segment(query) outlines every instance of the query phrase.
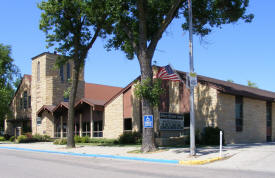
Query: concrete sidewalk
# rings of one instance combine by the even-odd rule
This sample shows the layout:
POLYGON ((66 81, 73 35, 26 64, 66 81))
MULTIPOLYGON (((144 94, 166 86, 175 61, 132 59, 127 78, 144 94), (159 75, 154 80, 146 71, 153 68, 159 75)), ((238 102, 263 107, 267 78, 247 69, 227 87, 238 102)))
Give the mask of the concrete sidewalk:
MULTIPOLYGON (((153 153, 128 153, 140 149, 140 147, 130 146, 112 146, 114 147, 106 146, 79 146, 75 147, 77 148, 67 149, 65 145, 55 145, 50 142, 42 142, 38 143, 18 144, 10 144, 4 143, 0 144, 0 148, 3 147, 8 147, 25 149, 40 150, 52 151, 57 152, 64 152, 69 153, 84 154, 105 155, 125 157, 130 157, 150 159, 167 160, 171 160, 182 161, 183 164, 189 164, 191 160, 193 165, 195 163, 200 164, 204 163, 199 161, 202 161, 216 159, 219 157, 219 151, 218 147, 206 147, 197 149, 197 155, 194 157, 190 157, 189 152, 189 148, 162 148, 158 151, 153 153)), ((223 156, 229 156, 235 154, 231 151, 227 150, 223 152, 223 156)))

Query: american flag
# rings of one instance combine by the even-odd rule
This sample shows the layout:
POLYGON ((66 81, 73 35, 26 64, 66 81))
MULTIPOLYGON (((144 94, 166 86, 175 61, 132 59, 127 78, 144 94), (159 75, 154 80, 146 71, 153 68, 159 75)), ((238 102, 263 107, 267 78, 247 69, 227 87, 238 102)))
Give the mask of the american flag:
POLYGON ((182 81, 177 74, 177 73, 174 72, 170 65, 168 65, 163 67, 162 67, 159 69, 157 74, 155 78, 159 78, 165 80, 178 81, 182 81))

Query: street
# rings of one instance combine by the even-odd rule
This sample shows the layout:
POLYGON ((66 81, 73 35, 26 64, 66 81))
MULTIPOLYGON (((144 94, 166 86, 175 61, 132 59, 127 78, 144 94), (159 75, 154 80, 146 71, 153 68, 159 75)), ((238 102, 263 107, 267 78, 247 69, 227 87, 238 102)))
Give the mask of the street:
POLYGON ((73 177, 129 177, 133 178, 138 177, 209 177, 235 177, 247 177, 251 178, 255 177, 275 177, 275 173, 269 172, 250 171, 209 168, 198 166, 187 166, 164 164, 142 162, 122 160, 117 160, 98 158, 93 158, 72 156, 55 154, 41 153, 0 149, 0 154, 1 158, 0 165, 0 178, 27 178, 31 177, 35 178, 40 177, 45 177, 49 178, 53 177, 57 178, 62 177, 70 178, 73 177))

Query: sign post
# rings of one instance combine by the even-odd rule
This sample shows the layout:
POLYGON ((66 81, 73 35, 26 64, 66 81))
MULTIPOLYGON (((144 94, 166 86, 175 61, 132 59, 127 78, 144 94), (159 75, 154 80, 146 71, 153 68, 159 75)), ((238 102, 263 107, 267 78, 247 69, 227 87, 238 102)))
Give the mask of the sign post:
MULTIPOLYGON (((196 155, 195 140, 195 123, 194 104, 194 87, 190 82, 190 154, 191 156, 195 156, 196 155)), ((193 53, 193 34, 192 15, 192 1, 190 0, 188 0, 188 4, 189 22, 189 46, 190 70, 190 74, 194 73, 193 53)))

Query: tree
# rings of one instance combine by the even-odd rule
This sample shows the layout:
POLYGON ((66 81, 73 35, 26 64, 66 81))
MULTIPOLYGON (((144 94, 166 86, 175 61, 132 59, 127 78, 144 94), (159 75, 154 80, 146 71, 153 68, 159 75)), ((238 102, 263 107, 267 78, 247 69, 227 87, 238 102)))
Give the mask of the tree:
POLYGON ((40 23, 40 29, 46 33, 46 40, 48 43, 48 47, 55 46, 55 50, 62 54, 58 58, 57 62, 60 66, 69 60, 73 60, 74 65, 72 75, 72 84, 70 92, 69 101, 68 120, 67 147, 71 148, 75 146, 73 135, 74 111, 74 107, 80 71, 83 69, 88 52, 92 47, 98 37, 105 37, 106 32, 111 29, 110 22, 111 22, 106 13, 104 0, 51 0, 47 1, 42 1, 38 6, 42 11, 40 23))
POLYGON ((258 88, 257 84, 253 82, 252 83, 249 79, 247 82, 247 86, 254 88, 258 88))
MULTIPOLYGON (((141 77, 141 83, 149 85, 149 89, 152 85, 152 61, 156 47, 163 34, 173 19, 183 16, 185 20, 182 26, 184 31, 188 29, 188 11, 187 0, 109 0, 108 6, 111 10, 111 16, 115 21, 113 35, 106 46, 109 51, 112 48, 121 50, 125 52, 128 59, 133 59, 135 55, 138 59, 140 65, 141 77), (147 80, 150 82, 142 82, 147 80)), ((210 33, 212 27, 222 27, 220 25, 235 22, 240 19, 250 22, 254 15, 246 15, 245 13, 249 0, 195 0, 193 3, 193 23, 193 33, 199 35, 204 36, 210 33)), ((154 141, 154 129, 143 128, 142 151, 145 152, 152 151, 156 149, 154 141)), ((142 106, 142 115, 153 115, 153 107, 146 96, 150 97, 150 93, 141 98, 142 106)))
POLYGON ((227 82, 235 83, 234 82, 232 79, 228 79, 227 82))
POLYGON ((10 114, 11 114, 10 108, 8 104, 9 103, 10 103, 12 99, 14 94, 14 90, 13 86, 14 82, 13 82, 15 78, 19 75, 19 71, 18 67, 14 64, 14 61, 11 56, 11 47, 7 45, 0 44, 0 124, 0 128, 3 128, 3 122, 6 116, 10 114))

